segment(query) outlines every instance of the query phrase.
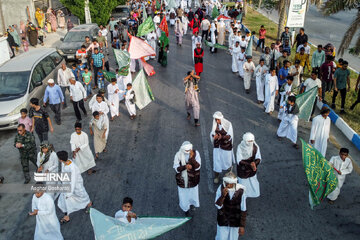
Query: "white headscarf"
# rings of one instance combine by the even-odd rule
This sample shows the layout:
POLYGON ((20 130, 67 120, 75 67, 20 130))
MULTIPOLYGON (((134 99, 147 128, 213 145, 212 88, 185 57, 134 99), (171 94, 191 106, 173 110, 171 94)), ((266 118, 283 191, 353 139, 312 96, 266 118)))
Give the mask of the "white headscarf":
MULTIPOLYGON (((231 172, 226 173, 224 177, 223 178, 223 186, 226 187, 226 184, 234 184, 234 187, 230 189, 228 189, 231 194, 232 195, 234 192, 240 189, 244 189, 245 192, 245 186, 242 185, 238 183, 238 181, 237 177, 234 173, 230 171, 231 172)), ((230 197, 231 198, 232 196, 230 196, 230 197)))
POLYGON ((243 135, 243 139, 242 141, 238 146, 237 155, 238 161, 244 160, 247 159, 252 156, 253 152, 253 148, 255 143, 255 138, 253 134, 249 132, 248 132, 243 135))
MULTIPOLYGON (((193 145, 188 141, 185 141, 181 146, 178 152, 176 153, 175 157, 174 164, 178 164, 178 162, 181 162, 181 166, 185 166, 189 157, 189 151, 193 149, 193 145)), ((185 188, 187 188, 188 184, 188 176, 187 169, 186 169, 181 172, 182 178, 183 176, 185 188)))
POLYGON ((210 135, 211 142, 213 142, 213 135, 215 135, 215 131, 217 126, 216 118, 217 119, 221 120, 221 125, 228 134, 231 135, 232 139, 231 137, 232 143, 233 141, 232 132, 229 132, 231 126, 231 122, 230 122, 224 118, 223 114, 220 112, 218 111, 213 114, 213 122, 212 129, 210 135))

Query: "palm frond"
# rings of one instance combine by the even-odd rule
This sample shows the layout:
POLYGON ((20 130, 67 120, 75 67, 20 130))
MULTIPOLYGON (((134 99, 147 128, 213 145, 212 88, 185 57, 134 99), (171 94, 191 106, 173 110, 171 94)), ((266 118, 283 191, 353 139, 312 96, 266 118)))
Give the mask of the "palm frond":
POLYGON ((360 4, 360 0, 328 0, 323 4, 321 8, 321 12, 326 16, 330 16, 328 15, 334 14, 341 11, 354 9, 358 7, 360 4))
MULTIPOLYGON (((338 53, 343 56, 344 50, 348 48, 352 40, 360 26, 360 10, 359 10, 356 17, 350 25, 348 29, 345 33, 343 37, 342 41, 340 45, 338 53)), ((359 43, 359 40, 358 41, 359 43)))

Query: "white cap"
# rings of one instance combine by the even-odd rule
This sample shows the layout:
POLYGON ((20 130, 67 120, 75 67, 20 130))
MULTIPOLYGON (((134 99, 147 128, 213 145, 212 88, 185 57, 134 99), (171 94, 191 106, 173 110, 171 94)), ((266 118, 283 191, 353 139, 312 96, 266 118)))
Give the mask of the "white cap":
POLYGON ((50 79, 47 81, 50 85, 51 84, 55 83, 54 80, 55 79, 50 79))

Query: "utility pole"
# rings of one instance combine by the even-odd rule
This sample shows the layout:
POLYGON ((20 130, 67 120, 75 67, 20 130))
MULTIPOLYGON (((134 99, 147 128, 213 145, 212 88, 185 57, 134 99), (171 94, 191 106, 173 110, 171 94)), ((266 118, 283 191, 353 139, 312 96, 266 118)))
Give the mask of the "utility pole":
POLYGON ((86 24, 90 24, 91 22, 91 16, 89 6, 89 0, 85 0, 85 9, 84 7, 85 15, 85 22, 86 24))

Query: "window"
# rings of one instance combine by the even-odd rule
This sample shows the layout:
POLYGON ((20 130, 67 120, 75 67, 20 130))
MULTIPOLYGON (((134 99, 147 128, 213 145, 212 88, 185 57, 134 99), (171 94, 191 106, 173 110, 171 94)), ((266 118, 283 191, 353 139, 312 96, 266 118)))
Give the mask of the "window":
POLYGON ((43 70, 44 70, 45 76, 49 75, 55 68, 55 65, 53 61, 50 57, 51 56, 48 56, 42 60, 40 60, 42 61, 38 64, 41 65, 43 70))
POLYGON ((0 72, 0 101, 6 101, 16 98, 14 97, 22 96, 26 93, 28 85, 30 73, 29 71, 24 71, 26 72, 0 72))
POLYGON ((100 29, 98 28, 96 28, 92 30, 93 36, 94 37, 96 38, 98 35, 98 33, 100 29))
POLYGON ((57 52, 55 52, 50 55, 50 56, 53 61, 54 62, 56 66, 60 64, 63 59, 61 55, 57 52))
POLYGON ((30 92, 35 88, 37 83, 42 82, 46 75, 45 74, 41 65, 41 61, 34 69, 32 73, 31 81, 30 86, 29 92, 30 90, 30 92))

